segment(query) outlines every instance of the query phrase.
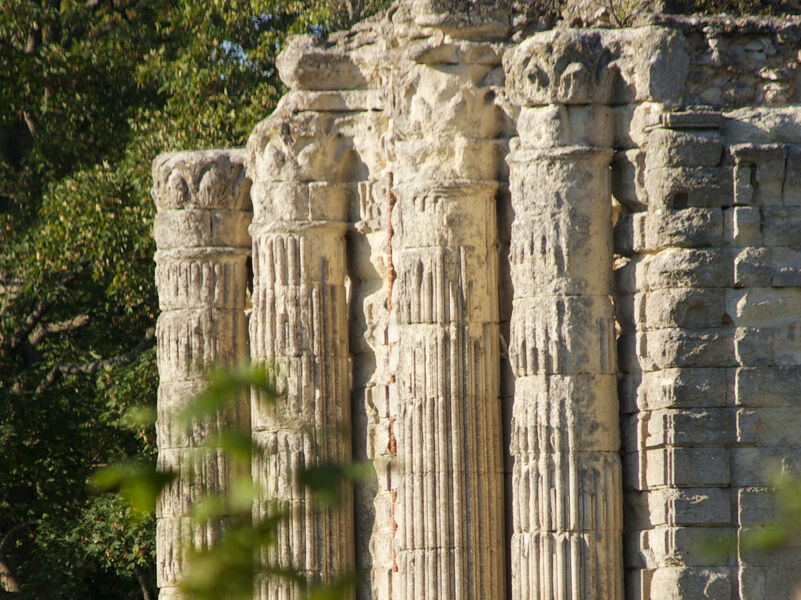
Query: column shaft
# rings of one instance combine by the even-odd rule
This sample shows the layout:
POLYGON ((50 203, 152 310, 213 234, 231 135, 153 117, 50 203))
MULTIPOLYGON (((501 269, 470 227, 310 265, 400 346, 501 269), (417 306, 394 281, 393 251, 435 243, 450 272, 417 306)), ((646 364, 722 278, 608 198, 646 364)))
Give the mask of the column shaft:
POLYGON ((396 190, 398 201, 393 212, 393 258, 398 277, 393 288, 392 312, 398 328, 397 356, 398 456, 403 472, 398 491, 396 547, 401 589, 399 599, 499 599, 504 594, 503 515, 503 489, 499 387, 499 356, 495 206, 496 182, 470 182, 400 185, 396 190))
POLYGON ((254 178, 254 221, 250 231, 253 239, 254 292, 250 331, 252 360, 277 366, 279 398, 275 407, 255 393, 252 399, 252 438, 267 451, 264 456, 253 459, 253 476, 263 494, 254 508, 256 519, 263 519, 277 509, 288 510, 290 519, 279 524, 277 544, 261 555, 262 574, 257 576, 256 597, 262 599, 300 599, 304 594, 300 586, 267 573, 267 567, 298 570, 312 585, 331 581, 354 570, 354 525, 352 485, 343 486, 341 504, 328 508, 317 506, 310 490, 299 483, 298 476, 303 469, 327 463, 347 464, 351 459, 350 369, 346 280, 347 266, 345 237, 348 208, 354 184, 319 180, 321 176, 349 178, 347 167, 352 156, 349 140, 339 134, 339 121, 329 122, 327 115, 303 114, 304 122, 278 112, 259 126, 250 141, 254 178), (313 139, 303 152, 291 146, 285 131, 291 131, 302 141, 313 139), (305 139, 296 132, 306 125, 314 131, 305 139))
POLYGON ((509 348, 510 360, 516 378, 510 450, 514 458, 513 484, 512 597, 516 599, 604 600, 622 598, 622 551, 621 480, 614 324, 610 297, 612 265, 610 174, 611 150, 583 146, 519 150, 509 159, 512 202, 515 215, 511 236, 510 261, 514 292, 509 348))
POLYGON ((249 429, 249 404, 246 396, 237 399, 214 418, 186 428, 175 416, 201 392, 205 383, 203 368, 208 365, 232 365, 248 357, 245 308, 247 291, 248 225, 250 218, 249 180, 245 177, 242 151, 202 151, 161 155, 153 163, 153 195, 158 207, 154 234, 158 248, 156 274, 161 312, 157 325, 159 382, 157 426, 160 468, 178 473, 178 479, 160 497, 157 509, 157 580, 162 600, 182 597, 177 588, 185 566, 187 547, 204 548, 216 543, 224 529, 226 520, 197 522, 187 516, 192 504, 204 497, 224 494, 233 476, 242 475, 220 449, 207 447, 209 438, 228 428, 249 429))

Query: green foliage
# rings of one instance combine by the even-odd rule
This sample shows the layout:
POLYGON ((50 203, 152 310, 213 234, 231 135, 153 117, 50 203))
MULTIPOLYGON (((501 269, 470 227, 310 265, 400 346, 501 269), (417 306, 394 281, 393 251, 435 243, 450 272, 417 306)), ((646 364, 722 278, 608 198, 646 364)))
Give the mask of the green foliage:
POLYGON ((342 482, 354 482, 362 480, 369 476, 371 467, 364 463, 341 464, 337 463, 326 463, 307 469, 299 474, 299 481, 311 491, 317 502, 324 506, 334 506, 342 502, 342 482))
POLYGON ((770 493, 772 497, 773 512, 772 520, 742 528, 738 531, 727 530, 713 531, 699 544, 698 551, 708 559, 725 563, 730 555, 746 555, 751 559, 758 554, 762 554, 761 561, 769 560, 771 555, 776 555, 789 548, 796 550, 801 544, 801 477, 798 473, 791 474, 775 466, 766 468, 770 485, 770 493))
POLYGON ((797 475, 790 475, 777 470, 771 478, 774 492, 774 504, 776 512, 773 522, 752 529, 742 538, 743 551, 777 552, 786 547, 798 547, 801 542, 801 478, 797 475))
POLYGON ((162 489, 174 479, 174 474, 158 472, 153 464, 143 460, 128 460, 104 468, 95 473, 93 480, 94 486, 101 491, 118 491, 119 495, 129 504, 133 511, 133 515, 144 518, 155 511, 157 498, 162 489))
POLYGON ((155 460, 155 428, 140 428, 128 412, 134 406, 154 407, 157 377, 151 331, 158 312, 154 279, 150 163, 158 152, 191 148, 242 145, 253 125, 270 113, 282 91, 273 62, 288 32, 323 31, 362 15, 364 5, 323 0, 1 0, 0 5, 0 457, 0 538, 14 530, 0 557, 26 596, 33 598, 129 598, 144 594, 135 567, 141 567, 152 593, 153 523, 128 521, 122 503, 88 493, 86 485, 94 468, 125 459, 155 460), (116 367, 104 368, 101 360, 122 356, 116 367))
MULTIPOLYGON (((253 481, 250 468, 253 454, 262 454, 265 461, 268 450, 253 442, 250 431, 233 426, 205 440, 203 446, 213 452, 222 450, 230 464, 232 476, 229 487, 221 493, 207 496, 194 503, 188 516, 200 523, 224 521, 227 527, 215 545, 201 550, 191 549, 181 588, 193 600, 252 600, 255 571, 254 556, 268 556, 277 542, 278 528, 287 522, 289 514, 280 503, 266 498, 266 492, 253 481), (266 504, 266 515, 255 523, 252 518, 253 503, 266 504)), ((275 386, 275 374, 272 369, 255 365, 240 365, 233 369, 217 368, 210 372, 206 388, 179 414, 174 416, 178 427, 190 428, 199 422, 216 420, 219 413, 225 414, 230 403, 240 401, 244 393, 257 392, 268 410, 275 409, 278 398, 275 386)), ((100 469, 94 476, 94 485, 101 491, 115 491, 126 500, 138 520, 151 518, 159 495, 178 474, 157 470, 155 463, 126 461, 100 469)), ((341 502, 343 488, 363 478, 367 467, 358 463, 339 464, 330 463, 304 469, 295 474, 301 484, 311 489, 320 509, 332 508, 341 502)), ((308 600, 340 600, 357 584, 356 573, 345 574, 340 580, 322 586, 310 585, 299 572, 268 563, 257 566, 259 574, 291 581, 306 593, 308 600)), ((144 419, 144 413, 138 412, 134 419, 144 419)), ((278 411, 273 410, 274 419, 281 420, 278 411)))

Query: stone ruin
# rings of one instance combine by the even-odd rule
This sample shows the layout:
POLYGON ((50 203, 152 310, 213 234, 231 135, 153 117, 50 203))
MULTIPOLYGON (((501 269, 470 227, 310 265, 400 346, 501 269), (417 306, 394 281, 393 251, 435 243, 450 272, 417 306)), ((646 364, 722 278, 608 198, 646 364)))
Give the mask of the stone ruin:
MULTIPOLYGON (((388 600, 675 600, 766 600, 789 598, 801 575, 801 547, 771 555, 749 549, 742 538, 774 517, 769 466, 797 472, 801 461, 801 21, 653 16, 641 27, 533 30, 498 1, 404 0, 384 14, 328 39, 294 38, 277 61, 281 77, 290 89, 272 115, 256 126, 245 149, 170 153, 154 160, 156 271, 162 313, 158 322, 160 464, 186 474, 161 499, 158 514, 158 581, 162 600, 179 598, 183 535, 201 547, 218 537, 221 525, 188 521, 187 506, 206 491, 224 489, 232 473, 226 459, 197 448, 208 434, 231 423, 251 428, 254 439, 272 450, 268 462, 253 464, 252 476, 292 512, 269 559, 322 581, 359 568, 365 576, 354 598, 388 600), (245 359, 278 365, 282 395, 278 419, 255 393, 205 425, 188 432, 175 425, 174 412, 202 387, 201 363, 231 364, 245 359), (301 465, 366 458, 375 470, 338 508, 316 512, 293 476, 301 465), (726 537, 737 542, 718 556, 703 552, 705 541, 726 537), (350 437, 324 433, 345 426, 350 437)), ((257 575, 254 599, 295 599, 301 592, 289 583, 257 575)))

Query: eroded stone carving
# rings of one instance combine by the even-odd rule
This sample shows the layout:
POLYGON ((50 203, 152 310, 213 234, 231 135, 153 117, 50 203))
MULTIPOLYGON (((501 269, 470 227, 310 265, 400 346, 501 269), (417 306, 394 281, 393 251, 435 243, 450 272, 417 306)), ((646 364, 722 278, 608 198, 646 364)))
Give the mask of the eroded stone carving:
MULTIPOLYGON (((255 396, 250 407, 253 436, 275 451, 265 463, 254 462, 252 475, 292 509, 278 547, 261 560, 300 570, 317 582, 360 567, 366 574, 358 599, 409 600, 415 598, 585 600, 693 598, 749 600, 788 596, 796 581, 797 550, 774 561, 737 544, 728 557, 708 557, 697 549, 711 537, 742 537, 774 514, 765 466, 771 460, 788 471, 799 466, 797 394, 801 360, 797 323, 801 313, 801 115, 796 77, 799 22, 656 16, 631 29, 556 29, 533 34, 515 3, 417 0, 397 3, 389 12, 327 39, 295 38, 279 58, 280 74, 291 90, 249 139, 246 159, 238 153, 167 155, 154 164, 158 275, 162 306, 159 350, 164 412, 159 425, 163 461, 190 453, 169 428, 169 409, 199 384, 181 366, 188 348, 198 360, 240 358, 246 347, 229 333, 243 329, 246 247, 253 247, 253 307, 249 330, 249 357, 278 364, 284 396, 276 419, 255 396), (375 471, 338 510, 316 513, 291 475, 296 466, 352 457, 371 460, 375 471), (253 224, 245 210, 252 197, 253 224)), ((181 559, 172 552, 188 501, 179 486, 163 499, 159 529, 162 598, 173 598, 181 559)), ((259 577, 254 598, 294 598, 298 589, 259 577)), ((225 485, 208 466, 208 486, 225 485)))
POLYGON ((179 478, 162 494, 157 507, 157 536, 158 544, 157 579, 161 598, 181 598, 177 585, 183 572, 188 546, 204 548, 218 540, 225 530, 226 521, 200 523, 188 516, 190 505, 204 497, 225 492, 233 476, 240 475, 222 451, 206 446, 214 436, 229 427, 250 429, 250 413, 247 397, 231 403, 223 414, 208 422, 195 423, 189 430, 177 420, 177 414, 204 388, 204 367, 211 363, 232 366, 248 357, 245 309, 248 283, 246 262, 250 252, 250 239, 246 232, 251 219, 250 181, 245 172, 243 150, 166 153, 153 161, 153 197, 159 210, 153 228, 158 249, 156 275, 161 311, 157 327, 159 380, 157 429, 160 467, 176 472, 179 478))

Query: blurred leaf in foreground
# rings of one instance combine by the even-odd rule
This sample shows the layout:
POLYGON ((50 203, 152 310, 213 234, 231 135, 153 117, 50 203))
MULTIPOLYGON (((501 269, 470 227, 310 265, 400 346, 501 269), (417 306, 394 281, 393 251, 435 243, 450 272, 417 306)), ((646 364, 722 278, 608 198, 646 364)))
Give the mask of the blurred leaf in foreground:
POLYGON ((152 463, 143 461, 127 461, 105 467, 97 471, 93 477, 93 483, 96 489, 101 492, 116 491, 129 502, 135 513, 142 517, 148 516, 154 512, 158 497, 162 490, 175 479, 175 474, 158 471, 152 463))

